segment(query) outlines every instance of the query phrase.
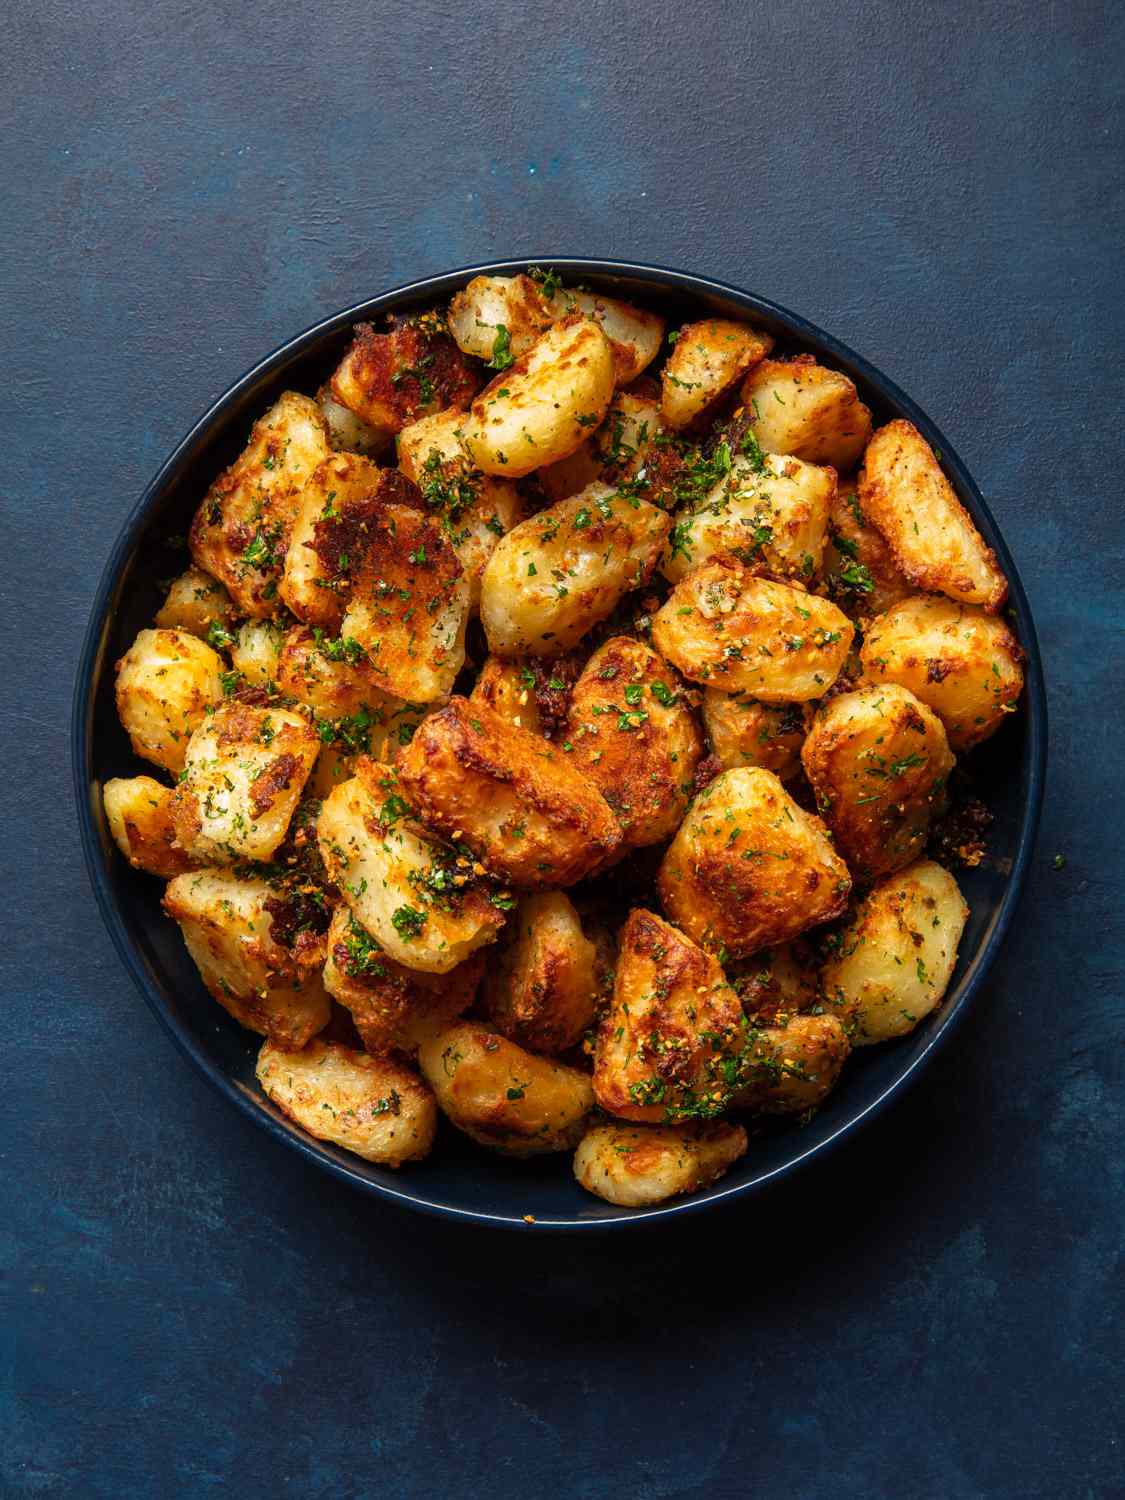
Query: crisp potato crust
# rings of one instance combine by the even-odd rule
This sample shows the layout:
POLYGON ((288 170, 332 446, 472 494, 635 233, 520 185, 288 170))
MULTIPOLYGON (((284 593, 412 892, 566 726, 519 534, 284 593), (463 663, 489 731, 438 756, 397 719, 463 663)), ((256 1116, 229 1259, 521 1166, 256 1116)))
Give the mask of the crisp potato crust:
POLYGON ((843 473, 856 464, 872 433, 871 413, 859 398, 853 382, 842 373, 822 367, 808 354, 788 359, 763 361, 751 370, 741 387, 741 400, 751 418, 751 427, 762 449, 770 453, 789 454, 813 464, 828 465, 843 473))
POLYGON ((115 664, 117 713, 136 754, 174 773, 183 769, 189 739, 215 705, 222 702, 221 659, 211 647, 183 629, 142 630, 126 654, 115 664))
POLYGON ((574 1155, 574 1174, 579 1183, 590 1192, 617 1206, 630 1207, 651 1206, 682 1194, 694 1192, 716 1181, 746 1150, 748 1142, 744 1127, 727 1122, 657 1126, 609 1122, 593 1126, 583 1137, 574 1155))
POLYGON ((585 936, 576 909, 564 893, 557 891, 524 896, 509 926, 509 940, 488 969, 482 991, 483 1011, 497 1031, 516 1043, 538 1053, 562 1053, 576 1045, 593 1022, 600 988, 597 948, 585 936))
POLYGON ((531 277, 521 274, 513 277, 475 277, 451 299, 448 317, 449 329, 462 352, 488 362, 522 357, 556 319, 531 277))
POLYGON ((747 694, 730 694, 715 688, 707 688, 703 694, 702 715, 711 750, 723 769, 754 766, 771 771, 783 781, 789 780, 801 770, 800 753, 812 711, 808 704, 765 704, 747 694))
POLYGON ((602 329, 610 345, 613 361, 615 383, 618 387, 627 385, 641 374, 658 354, 664 335, 665 321, 654 313, 640 309, 626 302, 593 292, 561 288, 548 299, 548 304, 556 317, 566 318, 577 315, 594 320, 602 329))
POLYGON ((723 772, 698 795, 664 858, 657 881, 661 900, 671 919, 704 948, 736 958, 791 939, 808 928, 841 915, 845 911, 852 880, 822 821, 797 806, 774 774, 756 767, 723 772))
POLYGON ((225 627, 235 615, 233 602, 222 584, 198 567, 191 566, 171 583, 162 606, 154 620, 154 626, 159 629, 182 630, 207 642, 213 626, 225 627))
POLYGON ((246 620, 238 627, 229 648, 233 668, 246 686, 270 689, 276 687, 281 651, 284 640, 284 629, 278 622, 271 620, 246 620))
POLYGON ((766 1026, 756 1033, 744 1083, 735 1098, 735 1107, 776 1115, 799 1114, 819 1106, 837 1082, 851 1049, 845 1027, 835 1014, 799 1015, 789 1015, 783 1025, 766 1026))
POLYGON ((1007 583, 992 550, 987 547, 944 474, 930 446, 912 424, 899 418, 878 430, 867 447, 858 482, 862 510, 888 542, 899 567, 917 588, 949 595, 960 602, 980 605, 991 613, 998 611, 1007 597, 1007 583))
POLYGON ((324 637, 320 631, 296 624, 284 636, 276 667, 276 682, 281 692, 312 708, 319 717, 333 721, 366 713, 376 722, 383 722, 401 705, 400 701, 385 693, 369 659, 357 653, 354 661, 333 653, 337 643, 324 637))
POLYGON ((110 831, 119 850, 134 868, 168 879, 196 867, 190 855, 176 845, 172 811, 174 791, 146 775, 127 779, 115 778, 106 782, 103 789, 103 804, 110 831))
POLYGON ((707 319, 681 327, 672 351, 661 372, 663 420, 674 432, 688 428, 734 385, 742 375, 771 351, 774 342, 769 335, 744 324, 722 319, 707 319))
POLYGON ((896 562, 890 546, 865 515, 860 505, 856 481, 849 480, 840 483, 830 509, 828 534, 823 567, 824 584, 829 597, 851 618, 860 621, 881 613, 916 591, 896 562))
POLYGON ((512 724, 534 734, 542 733, 534 670, 522 660, 489 656, 481 669, 469 699, 471 703, 483 703, 512 724))
POLYGON ((385 472, 360 454, 336 453, 319 465, 306 482, 294 521, 279 589, 284 604, 302 621, 336 633, 342 620, 350 584, 347 562, 347 551, 356 552, 380 501, 400 498, 384 478, 385 472), (346 533, 347 538, 331 551, 323 542, 334 533, 346 533), (337 566, 342 553, 345 558, 344 567, 337 566))
POLYGON ((394 434, 387 429, 370 426, 334 398, 330 386, 324 385, 317 395, 317 401, 327 426, 330 447, 335 452, 355 453, 369 458, 383 455, 392 442, 394 434))
POLYGON ((820 977, 821 958, 816 944, 799 939, 794 942, 774 945, 744 960, 728 964, 727 972, 738 993, 745 1012, 757 1025, 785 1025, 789 1017, 821 1004, 820 977))
POLYGON ((355 414, 367 427, 395 434, 417 419, 446 407, 466 408, 480 384, 476 370, 448 335, 443 319, 430 313, 400 324, 388 333, 377 334, 371 324, 357 324, 352 345, 330 380, 331 397, 355 414))

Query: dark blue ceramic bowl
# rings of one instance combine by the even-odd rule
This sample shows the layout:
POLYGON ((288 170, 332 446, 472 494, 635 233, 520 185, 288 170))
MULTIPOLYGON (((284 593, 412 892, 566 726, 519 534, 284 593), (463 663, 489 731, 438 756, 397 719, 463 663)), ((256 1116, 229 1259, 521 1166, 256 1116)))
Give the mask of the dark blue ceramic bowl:
POLYGON ((430 1160, 396 1174, 309 1138, 261 1097, 253 1080, 258 1038, 240 1029, 205 992, 175 925, 160 912, 161 883, 130 868, 111 844, 102 811, 100 789, 106 779, 140 770, 115 714, 112 665, 159 608, 158 579, 169 576, 184 557, 168 540, 182 537, 208 481, 240 451, 253 420, 287 387, 314 392, 342 356, 355 321, 446 299, 474 274, 523 272, 532 262, 503 262, 455 271, 386 293, 330 317, 282 346, 243 376, 211 408, 169 457, 121 529, 97 593, 76 679, 73 721, 73 760, 83 845, 97 899, 119 953, 154 1013, 204 1076, 248 1117, 317 1165, 368 1192, 436 1215, 528 1230, 527 1215, 538 1229, 593 1230, 692 1213, 762 1188, 840 1142, 908 1086, 961 1021, 1012 920, 1032 853, 1044 784, 1047 715, 1040 657, 1029 606, 1011 555, 978 489, 945 436, 897 387, 852 351, 781 307, 722 283, 660 268, 576 258, 543 257, 536 262, 611 294, 635 298, 678 318, 708 314, 751 317, 790 350, 811 352, 852 376, 879 423, 899 415, 911 420, 942 455, 945 472, 999 559, 1010 582, 1011 615, 1027 657, 1027 687, 1020 711, 973 758, 976 781, 995 814, 986 863, 958 876, 972 909, 951 989, 940 1010, 907 1039, 859 1052, 849 1063, 840 1085, 810 1125, 769 1132, 715 1188, 650 1210, 621 1210, 588 1195, 573 1182, 565 1155, 517 1163, 488 1154, 446 1127, 430 1160))

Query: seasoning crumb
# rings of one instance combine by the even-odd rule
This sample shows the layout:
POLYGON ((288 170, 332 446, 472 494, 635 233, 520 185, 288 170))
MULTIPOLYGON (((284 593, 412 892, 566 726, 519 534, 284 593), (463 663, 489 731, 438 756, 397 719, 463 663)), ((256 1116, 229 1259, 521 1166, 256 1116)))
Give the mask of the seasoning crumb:
POLYGON ((530 1215, 523 1216, 524 1222, 528 1224, 532 1224, 536 1222, 534 1216, 530 1215))

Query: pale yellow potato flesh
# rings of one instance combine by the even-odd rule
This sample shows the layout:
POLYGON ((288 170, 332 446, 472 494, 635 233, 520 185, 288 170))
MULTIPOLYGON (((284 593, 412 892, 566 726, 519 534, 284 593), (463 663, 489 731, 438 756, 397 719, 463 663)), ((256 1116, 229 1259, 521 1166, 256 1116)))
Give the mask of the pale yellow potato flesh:
POLYGON ((208 712, 223 700, 221 657, 208 645, 184 629, 143 629, 125 654, 116 664, 116 703, 118 715, 136 754, 174 773, 183 769, 190 737, 206 718, 208 712))
POLYGON ((746 1151, 748 1142, 744 1127, 726 1121, 697 1125, 649 1125, 608 1122, 589 1128, 577 1147, 573 1163, 575 1179, 588 1191, 610 1203, 624 1207, 648 1207, 708 1186, 722 1176, 746 1151))

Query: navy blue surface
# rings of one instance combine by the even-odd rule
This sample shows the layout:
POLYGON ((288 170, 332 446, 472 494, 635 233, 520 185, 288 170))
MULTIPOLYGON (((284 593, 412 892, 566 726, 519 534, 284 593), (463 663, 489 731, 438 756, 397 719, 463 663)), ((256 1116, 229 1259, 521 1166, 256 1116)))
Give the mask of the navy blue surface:
POLYGON ((1107 6, 920 5, 492 6, 483 19, 452 5, 64 6, 20 1, 5 27, 3 468, 7 680, 3 706, 4 1050, 0 1481, 3 1493, 157 1497, 219 1493, 362 1497, 525 1492, 583 1496, 1100 1496, 1120 1493, 1122 1023, 1120 494, 1123 23, 1107 6), (902 384, 949 434, 991 503, 1033 598, 1052 697, 1052 761, 1043 835, 1029 894, 998 965, 958 1037, 908 1099, 830 1163, 745 1208, 617 1242, 522 1241, 410 1218, 342 1189, 251 1130, 190 1072, 162 1036, 112 954, 80 868, 64 741, 71 673, 94 586, 117 527, 165 453, 229 380, 289 332, 373 291, 447 265, 546 247, 668 262, 745 284, 827 326, 902 384))

